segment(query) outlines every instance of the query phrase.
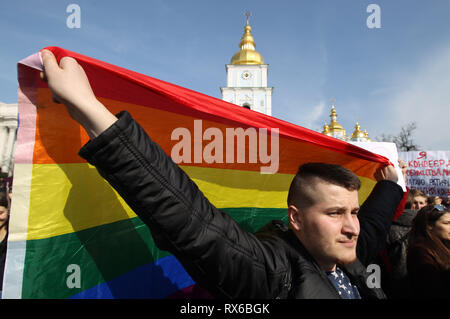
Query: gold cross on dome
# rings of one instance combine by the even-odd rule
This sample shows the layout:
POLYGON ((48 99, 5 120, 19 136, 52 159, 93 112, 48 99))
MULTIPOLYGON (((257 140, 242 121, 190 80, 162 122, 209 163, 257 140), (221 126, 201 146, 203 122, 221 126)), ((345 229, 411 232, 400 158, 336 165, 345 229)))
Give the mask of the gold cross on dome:
POLYGON ((246 19, 247 26, 249 23, 249 17, 251 16, 251 12, 248 11, 245 13, 246 19))

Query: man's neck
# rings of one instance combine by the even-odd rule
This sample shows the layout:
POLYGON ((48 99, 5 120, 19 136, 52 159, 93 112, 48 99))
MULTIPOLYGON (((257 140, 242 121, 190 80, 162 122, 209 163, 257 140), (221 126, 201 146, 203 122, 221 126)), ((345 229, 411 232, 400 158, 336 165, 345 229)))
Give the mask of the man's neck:
POLYGON ((319 266, 326 272, 330 272, 335 271, 337 267, 336 264, 325 264, 318 262, 319 266))

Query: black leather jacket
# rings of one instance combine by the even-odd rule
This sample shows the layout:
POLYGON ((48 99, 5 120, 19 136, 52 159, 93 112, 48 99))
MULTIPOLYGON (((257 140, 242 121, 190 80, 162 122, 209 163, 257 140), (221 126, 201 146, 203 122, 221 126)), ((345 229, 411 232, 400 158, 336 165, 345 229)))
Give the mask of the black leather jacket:
MULTIPOLYGON (((216 297, 225 298, 339 298, 338 294, 326 276, 288 227, 280 222, 273 222, 256 234, 244 231, 230 216, 213 206, 193 182, 164 152, 131 117, 126 111, 118 114, 119 120, 100 135, 86 144, 78 153, 98 169, 99 173, 109 182, 150 229, 157 245, 161 249, 170 251, 182 264, 194 280, 216 297)), ((382 247, 395 210, 403 195, 401 188, 393 182, 383 181, 378 183, 372 193, 362 206, 359 214, 361 231, 357 247, 358 260, 353 264, 343 268, 360 291, 362 297, 382 298, 385 294, 379 289, 369 289, 366 284, 367 273, 364 264, 370 263, 382 247)))
POLYGON ((412 222, 416 215, 417 215, 417 211, 409 210, 405 210, 401 216, 395 221, 394 221, 388 234, 387 243, 387 250, 390 262, 392 266, 392 277, 396 280, 404 278, 407 276, 407 271, 406 260, 408 244, 409 233, 412 227, 412 222))

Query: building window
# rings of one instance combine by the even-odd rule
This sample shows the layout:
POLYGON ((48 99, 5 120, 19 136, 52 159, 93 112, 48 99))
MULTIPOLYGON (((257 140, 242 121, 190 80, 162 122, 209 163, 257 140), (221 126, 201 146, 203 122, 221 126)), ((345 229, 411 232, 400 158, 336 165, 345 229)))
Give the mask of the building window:
POLYGON ((244 108, 251 109, 250 106, 250 104, 249 103, 245 103, 242 105, 244 108))

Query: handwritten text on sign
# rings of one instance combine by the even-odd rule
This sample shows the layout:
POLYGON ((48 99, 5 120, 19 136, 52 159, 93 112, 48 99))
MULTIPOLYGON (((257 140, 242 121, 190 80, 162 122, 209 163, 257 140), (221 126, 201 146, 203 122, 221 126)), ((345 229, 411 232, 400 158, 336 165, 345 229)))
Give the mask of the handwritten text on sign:
POLYGON ((399 158, 404 160, 408 168, 406 175, 406 185, 410 188, 414 188, 419 189, 429 196, 433 196, 450 197, 450 151, 422 151, 418 152, 399 152, 399 158))

